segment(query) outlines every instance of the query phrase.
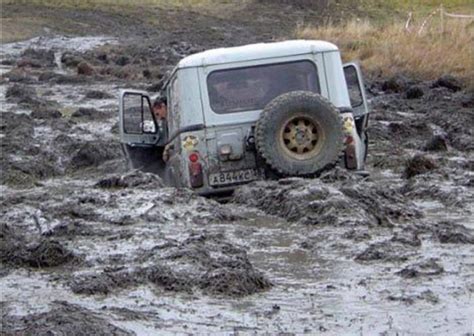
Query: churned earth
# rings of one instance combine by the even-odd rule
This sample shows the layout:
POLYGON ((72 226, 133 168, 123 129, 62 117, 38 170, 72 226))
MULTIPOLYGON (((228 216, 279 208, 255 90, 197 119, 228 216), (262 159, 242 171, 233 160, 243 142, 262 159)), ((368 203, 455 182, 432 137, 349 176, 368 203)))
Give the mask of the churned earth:
MULTIPOLYGON (((120 88, 132 87, 157 92, 166 74, 180 58, 207 48, 270 40, 288 30, 288 21, 276 30, 255 25, 177 12, 170 15, 191 20, 197 28, 173 33, 171 28, 136 40, 147 25, 137 25, 126 35, 116 16, 102 18, 121 33, 103 28, 83 36, 48 33, 29 40, 1 45, 1 168, 0 270, 2 335, 88 334, 107 335, 196 334, 231 334, 471 334, 474 312, 474 157, 473 153, 474 95, 453 77, 446 76, 432 82, 399 76, 366 80, 371 107, 370 146, 367 169, 372 174, 364 179, 337 167, 316 179, 289 178, 276 181, 259 181, 240 187, 230 201, 224 204, 196 195, 190 190, 165 187, 158 176, 127 170, 117 137, 117 97, 120 88), (214 35, 207 33, 209 21, 214 35)), ((78 12, 87 23, 101 14, 78 12)), ((6 14, 20 10, 13 5, 4 9, 6 14)), ((120 18, 132 26, 130 17, 120 18)))

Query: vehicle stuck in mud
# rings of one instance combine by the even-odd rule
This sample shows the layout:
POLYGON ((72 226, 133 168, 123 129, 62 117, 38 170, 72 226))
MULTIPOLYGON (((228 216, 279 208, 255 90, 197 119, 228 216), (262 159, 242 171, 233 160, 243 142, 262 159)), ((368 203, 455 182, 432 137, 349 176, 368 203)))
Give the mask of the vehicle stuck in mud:
POLYGON ((239 47, 209 50, 186 57, 179 62, 164 85, 160 95, 167 103, 167 120, 157 120, 148 94, 141 91, 123 90, 120 95, 120 137, 123 149, 132 168, 158 173, 169 186, 190 188, 203 195, 229 193, 239 185, 258 179, 286 176, 312 177, 339 164, 350 170, 363 171, 368 146, 366 132, 368 121, 368 109, 359 67, 352 63, 343 65, 338 48, 329 42, 296 40, 283 42, 256 44, 239 47))

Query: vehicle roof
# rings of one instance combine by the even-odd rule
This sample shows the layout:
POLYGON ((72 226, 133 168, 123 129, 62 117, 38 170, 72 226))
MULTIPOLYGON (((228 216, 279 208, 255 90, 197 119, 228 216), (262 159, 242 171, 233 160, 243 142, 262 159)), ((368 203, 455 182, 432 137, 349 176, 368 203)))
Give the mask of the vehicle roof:
POLYGON ((321 52, 338 51, 338 47, 329 42, 312 40, 289 40, 291 41, 252 44, 236 47, 213 49, 191 55, 182 59, 178 64, 177 68, 195 67, 247 61, 267 58, 271 58, 321 52))

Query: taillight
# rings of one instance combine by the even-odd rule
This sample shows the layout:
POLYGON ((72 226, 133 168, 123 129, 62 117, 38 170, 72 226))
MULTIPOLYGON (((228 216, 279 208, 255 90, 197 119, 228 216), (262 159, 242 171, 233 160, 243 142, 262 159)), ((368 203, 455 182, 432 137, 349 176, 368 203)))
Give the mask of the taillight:
POLYGON ((189 155, 189 161, 190 161, 188 165, 189 169, 190 183, 192 188, 196 188, 204 186, 203 185, 203 171, 201 163, 199 161, 199 156, 197 152, 194 152, 189 155))
POLYGON ((345 152, 345 158, 346 168, 349 169, 357 169, 356 149, 355 144, 353 144, 353 139, 351 136, 352 141, 351 142, 347 144, 345 152))
POLYGON ((189 160, 193 163, 197 162, 199 159, 199 155, 196 153, 194 152, 189 155, 189 160))
POLYGON ((347 135, 345 139, 345 144, 348 145, 352 144, 354 142, 354 138, 350 135, 347 135))

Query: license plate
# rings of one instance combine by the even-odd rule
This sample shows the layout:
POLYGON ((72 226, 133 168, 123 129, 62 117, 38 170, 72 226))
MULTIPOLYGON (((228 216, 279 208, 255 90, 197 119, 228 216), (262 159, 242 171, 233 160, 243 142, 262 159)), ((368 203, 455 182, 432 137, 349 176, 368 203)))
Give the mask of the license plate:
POLYGON ((211 185, 216 186, 235 184, 240 183, 247 182, 255 180, 260 179, 263 175, 262 171, 255 169, 247 169, 245 170, 234 171, 228 172, 222 172, 218 173, 210 174, 209 179, 211 185))

